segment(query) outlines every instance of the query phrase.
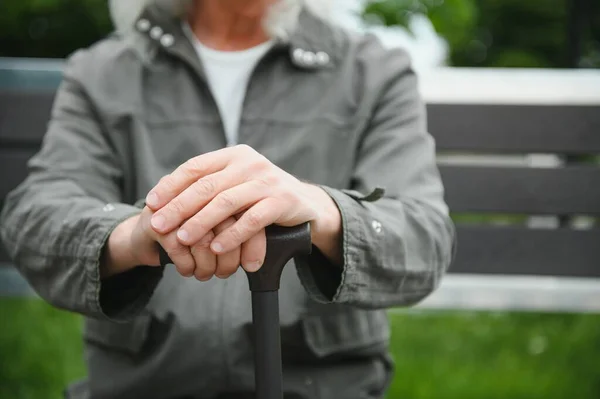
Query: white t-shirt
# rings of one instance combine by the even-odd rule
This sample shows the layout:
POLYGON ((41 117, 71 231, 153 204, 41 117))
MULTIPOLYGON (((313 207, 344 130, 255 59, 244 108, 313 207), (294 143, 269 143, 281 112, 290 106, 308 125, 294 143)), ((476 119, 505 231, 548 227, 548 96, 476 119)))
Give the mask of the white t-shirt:
POLYGON ((193 33, 187 23, 184 28, 201 59, 209 86, 218 106, 224 126, 228 146, 237 144, 240 118, 249 78, 255 66, 273 45, 272 40, 252 48, 240 51, 219 51, 208 47, 201 43, 193 33))

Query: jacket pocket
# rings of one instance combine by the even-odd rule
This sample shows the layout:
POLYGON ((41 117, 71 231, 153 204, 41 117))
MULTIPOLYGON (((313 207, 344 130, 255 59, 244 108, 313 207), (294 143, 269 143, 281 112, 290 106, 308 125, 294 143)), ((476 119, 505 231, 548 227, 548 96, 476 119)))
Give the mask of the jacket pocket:
POLYGON ((389 323, 387 313, 383 310, 373 311, 333 305, 324 305, 328 310, 317 315, 310 315, 303 319, 302 324, 305 338, 310 349, 317 357, 326 357, 334 355, 358 355, 367 356, 381 353, 387 348, 390 335, 389 323))
POLYGON ((147 341, 152 320, 151 314, 147 313, 142 313, 131 320, 126 322, 114 322, 103 320, 88 318, 85 321, 83 336, 85 342, 110 350, 122 353, 130 356, 134 356, 140 353, 147 341))

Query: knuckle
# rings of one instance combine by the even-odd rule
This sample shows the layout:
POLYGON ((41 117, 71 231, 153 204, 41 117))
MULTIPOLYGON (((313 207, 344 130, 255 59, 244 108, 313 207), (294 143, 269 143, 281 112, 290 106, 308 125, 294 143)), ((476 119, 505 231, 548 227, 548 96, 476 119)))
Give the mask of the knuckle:
POLYGON ((182 245, 174 244, 172 244, 170 248, 166 250, 170 256, 175 257, 181 257, 190 254, 190 250, 186 247, 182 245))
POLYGON ((201 165, 197 156, 189 159, 182 164, 180 168, 180 172, 189 178, 193 178, 198 175, 198 174, 201 170, 201 165))
POLYGON ((179 262, 175 264, 177 270, 180 275, 187 277, 191 277, 194 273, 194 264, 189 262, 185 262, 183 263, 179 262))
POLYGON ((229 277, 234 274, 234 273, 237 269, 238 265, 236 262, 230 261, 224 264, 219 263, 219 265, 215 273, 215 276, 221 279, 224 279, 229 277))
POLYGON ((299 200, 298 196, 295 192, 288 190, 281 190, 278 196, 284 204, 288 205, 291 204, 296 204, 299 200))
POLYGON ((196 265, 196 268, 194 272, 194 275, 198 281, 207 281, 211 279, 214 275, 215 271, 215 268, 205 264, 201 265, 196 265))
POLYGON ((232 227, 229 231, 229 235, 233 242, 240 242, 242 241, 243 233, 241 229, 240 228, 239 223, 238 223, 232 227))
POLYGON ((258 155, 252 162, 251 165, 252 169, 259 171, 262 171, 270 169, 271 165, 270 161, 265 157, 259 154, 258 155))
POLYGON ((237 204, 238 202, 236 198, 232 195, 228 193, 224 192, 218 195, 218 202, 219 206, 224 208, 226 209, 230 209, 237 208, 237 204))
POLYGON ((161 177, 158 182, 158 185, 163 185, 168 184, 167 182, 170 176, 171 175, 165 175, 161 177))
POLYGON ((250 154, 251 153, 255 153, 256 151, 250 146, 246 144, 240 144, 236 146, 238 150, 239 151, 250 154))
POLYGON ((184 204, 182 203, 180 199, 176 198, 175 199, 171 201, 168 207, 170 211, 175 213, 178 216, 182 216, 186 214, 186 208, 184 204))
POLYGON ((171 175, 165 175, 161 180, 161 184, 169 193, 175 191, 175 180, 173 176, 171 175))
POLYGON ((196 271, 194 275, 195 275, 196 279, 199 281, 205 282, 211 280, 213 276, 213 274, 212 273, 208 273, 200 272, 196 271))
POLYGON ((200 196, 211 196, 216 190, 216 185, 214 181, 212 179, 208 178, 202 178, 198 180, 197 180, 195 184, 194 185, 194 189, 196 193, 200 196))
POLYGON ((255 187, 263 192, 265 192, 269 193, 271 191, 272 187, 268 180, 268 179, 263 178, 259 178, 259 179, 253 181, 253 183, 257 186, 255 187))
POLYGON ((251 210, 246 213, 246 220, 249 227, 254 230, 259 230, 257 229, 262 228, 262 225, 263 215, 259 212, 255 210, 251 210))
POLYGON ((176 254, 178 243, 173 240, 169 237, 162 236, 158 235, 157 240, 159 243, 163 248, 170 256, 176 254))
POLYGON ((265 184, 270 187, 276 187, 281 185, 282 181, 281 177, 277 174, 273 173, 268 173, 263 176, 260 180, 265 184))

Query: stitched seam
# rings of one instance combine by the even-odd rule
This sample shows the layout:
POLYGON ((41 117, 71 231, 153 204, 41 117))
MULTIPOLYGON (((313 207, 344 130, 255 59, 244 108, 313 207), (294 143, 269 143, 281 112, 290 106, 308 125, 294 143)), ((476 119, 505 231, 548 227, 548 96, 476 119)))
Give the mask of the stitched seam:
POLYGON ((337 302, 343 294, 345 290, 344 287, 345 287, 347 274, 352 266, 351 264, 349 236, 350 236, 350 227, 351 221, 349 220, 348 213, 345 208, 343 204, 338 205, 343 220, 347 226, 342 225, 343 235, 343 251, 344 265, 343 270, 341 275, 340 284, 333 298, 333 302, 337 302))

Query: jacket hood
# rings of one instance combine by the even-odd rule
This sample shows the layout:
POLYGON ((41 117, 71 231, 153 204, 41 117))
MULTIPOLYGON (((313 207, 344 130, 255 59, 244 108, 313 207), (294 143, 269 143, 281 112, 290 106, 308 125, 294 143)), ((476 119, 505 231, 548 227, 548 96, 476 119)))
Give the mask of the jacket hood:
MULTIPOLYGON (((265 25, 268 32, 272 35, 281 38, 288 36, 295 27, 298 15, 304 7, 318 17, 327 19, 334 0, 279 0, 265 20, 265 25)), ((150 5, 156 5, 166 13, 176 16, 183 16, 190 4, 194 0, 109 0, 110 13, 115 29, 122 32, 126 32, 131 30, 136 20, 144 8, 150 5)))

